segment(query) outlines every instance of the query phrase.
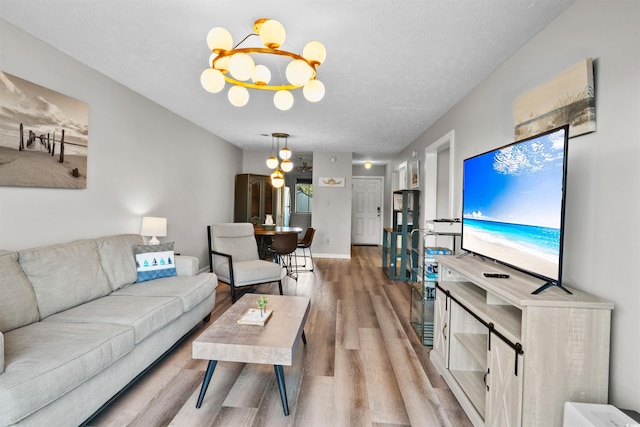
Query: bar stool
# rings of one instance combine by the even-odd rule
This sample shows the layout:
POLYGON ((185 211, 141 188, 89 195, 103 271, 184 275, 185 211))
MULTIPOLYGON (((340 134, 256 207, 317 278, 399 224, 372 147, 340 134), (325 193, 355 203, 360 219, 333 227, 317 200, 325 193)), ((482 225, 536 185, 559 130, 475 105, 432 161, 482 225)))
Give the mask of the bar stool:
POLYGON ((304 263, 302 267, 306 268, 306 250, 310 251, 309 252, 309 257, 311 261, 311 268, 308 270, 301 270, 297 268, 297 262, 296 265, 296 272, 303 271, 309 271, 314 272, 314 264, 311 250, 311 246, 315 232, 315 229, 311 227, 308 227, 305 234, 302 239, 298 240, 297 247, 298 249, 302 249, 302 253, 304 258, 304 263))
POLYGON ((298 244, 297 233, 278 233, 273 236, 272 242, 269 248, 269 251, 274 254, 274 258, 286 269, 288 276, 297 281, 297 275, 294 269, 292 261, 292 255, 295 259, 297 264, 297 258, 296 251, 298 244))

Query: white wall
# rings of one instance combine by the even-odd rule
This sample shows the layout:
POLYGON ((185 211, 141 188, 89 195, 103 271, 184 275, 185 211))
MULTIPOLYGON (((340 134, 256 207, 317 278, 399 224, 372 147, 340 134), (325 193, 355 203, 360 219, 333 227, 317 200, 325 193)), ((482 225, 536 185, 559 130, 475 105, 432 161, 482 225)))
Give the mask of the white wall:
POLYGON ((159 240, 164 242, 175 241, 176 252, 200 257, 200 267, 208 266, 206 224, 233 220, 233 177, 241 170, 242 153, 239 149, 157 105, 5 22, 0 19, 0 69, 29 81, 85 102, 89 105, 89 136, 87 188, 82 190, 11 187, 0 187, 0 248, 13 250, 116 233, 139 233, 142 215, 168 217, 168 236, 159 240))
MULTIPOLYGON (((640 210, 640 128, 637 124, 640 116, 640 1, 593 1, 579 0, 500 67, 487 79, 408 147, 392 162, 391 167, 408 158, 413 150, 423 152, 426 147, 454 128, 456 148, 455 156, 456 182, 461 182, 463 159, 513 141, 513 100, 585 58, 593 57, 595 65, 597 132, 570 140, 569 147, 564 268, 564 280, 568 285, 613 301, 609 396, 611 404, 640 412, 640 282, 635 262, 640 258, 639 246, 640 226, 637 217, 640 210)), ((461 187, 455 189, 455 212, 461 213, 461 187)))
POLYGON ((351 209, 352 191, 351 184, 352 162, 352 153, 327 153, 313 152, 313 184, 314 200, 312 220, 312 225, 316 230, 313 243, 313 252, 315 257, 350 258, 351 230, 351 209), (322 177, 345 178, 345 187, 320 187, 319 182, 322 177), (331 161, 331 157, 335 157, 336 161, 331 161))

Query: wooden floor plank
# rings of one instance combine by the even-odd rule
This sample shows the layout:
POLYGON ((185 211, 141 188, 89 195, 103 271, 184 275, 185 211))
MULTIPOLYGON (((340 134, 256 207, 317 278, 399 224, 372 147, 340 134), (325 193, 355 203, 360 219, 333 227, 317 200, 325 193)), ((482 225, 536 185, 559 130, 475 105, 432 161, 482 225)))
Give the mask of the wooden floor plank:
MULTIPOLYGON (((424 347, 409 325, 410 292, 408 284, 400 281, 390 281, 381 268, 381 247, 353 246, 351 259, 316 259, 316 271, 300 273, 297 280, 286 278, 282 287, 286 295, 301 295, 310 297, 311 305, 305 329, 308 344, 297 351, 293 365, 284 368, 290 415, 285 417, 272 366, 219 362, 201 408, 195 407, 207 361, 191 359, 191 342, 231 306, 229 286, 222 284, 217 288, 216 304, 211 322, 198 326, 174 351, 93 420, 91 426, 186 426, 190 427, 225 426, 440 426, 467 427, 471 424, 456 400, 429 360, 430 347, 424 347)), ((278 293, 277 284, 256 287, 259 293, 278 293)))
POLYGON ((368 399, 372 415, 372 421, 377 423, 408 424, 409 420, 392 365, 397 362, 391 360, 387 351, 383 336, 379 329, 364 329, 360 329, 362 348, 361 354, 363 362, 368 394, 368 399))

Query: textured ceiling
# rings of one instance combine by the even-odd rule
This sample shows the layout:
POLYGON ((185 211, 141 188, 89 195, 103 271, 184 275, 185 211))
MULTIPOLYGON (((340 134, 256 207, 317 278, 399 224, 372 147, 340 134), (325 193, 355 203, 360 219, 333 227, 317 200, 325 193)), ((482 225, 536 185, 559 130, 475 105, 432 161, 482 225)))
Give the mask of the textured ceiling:
POLYGON ((362 0, 344 1, 100 0, 0 0, 0 17, 100 72, 242 149, 269 150, 272 132, 290 133, 289 145, 295 151, 353 151, 355 164, 370 158, 382 164, 407 146, 494 70, 571 4, 575 0, 362 0), (205 39, 211 27, 222 26, 230 31, 236 43, 252 31, 253 21, 261 17, 277 19, 286 27, 287 37, 283 49, 300 53, 307 41, 320 40, 327 48, 327 60, 318 69, 318 77, 326 86, 326 95, 322 101, 309 104, 297 90, 293 109, 282 113, 273 106, 271 91, 252 91, 248 106, 239 108, 230 106, 225 93, 211 94, 200 87, 199 76, 206 66, 209 54, 205 39))

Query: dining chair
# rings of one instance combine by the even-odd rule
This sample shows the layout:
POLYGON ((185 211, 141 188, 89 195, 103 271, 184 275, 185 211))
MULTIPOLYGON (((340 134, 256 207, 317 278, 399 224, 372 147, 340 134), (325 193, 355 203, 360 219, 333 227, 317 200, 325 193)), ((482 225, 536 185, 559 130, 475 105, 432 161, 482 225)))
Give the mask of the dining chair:
POLYGON ((230 286, 232 303, 237 300, 237 290, 240 288, 275 282, 278 282, 279 292, 283 296, 282 281, 288 271, 276 263, 259 259, 257 243, 254 234, 254 226, 250 223, 221 223, 207 226, 210 264, 210 272, 215 272, 218 277, 218 280, 230 286))
POLYGON ((274 235, 269 250, 274 253, 275 257, 286 270, 286 275, 297 281, 297 275, 295 271, 295 266, 292 259, 295 258, 295 264, 297 264, 297 257, 296 252, 298 241, 297 233, 279 233, 274 235))
POLYGON ((306 231, 304 237, 298 241, 297 246, 298 249, 302 249, 302 251, 304 262, 303 266, 304 270, 297 269, 296 271, 309 271, 314 272, 314 264, 312 255, 311 248, 312 243, 315 232, 315 228, 309 227, 306 231), (311 265, 311 269, 306 269, 307 256, 306 255, 306 250, 310 251, 309 252, 309 257, 311 265))

